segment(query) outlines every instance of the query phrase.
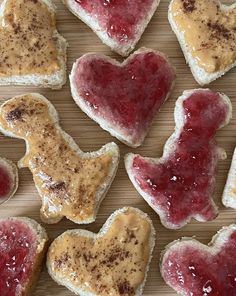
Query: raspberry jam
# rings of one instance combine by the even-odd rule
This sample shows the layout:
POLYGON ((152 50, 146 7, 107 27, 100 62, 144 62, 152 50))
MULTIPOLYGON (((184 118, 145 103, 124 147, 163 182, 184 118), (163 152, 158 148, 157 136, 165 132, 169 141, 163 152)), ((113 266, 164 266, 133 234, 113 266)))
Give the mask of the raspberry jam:
POLYGON ((110 37, 115 39, 119 42, 126 43, 129 39, 133 39, 138 29, 138 26, 143 18, 148 14, 153 5, 154 0, 92 0, 94 1, 86 0, 74 0, 85 12, 94 17, 95 17, 101 28, 105 30, 110 37))
POLYGON ((213 254, 208 252, 205 248, 200 250, 190 242, 183 242, 180 248, 181 243, 177 244, 175 249, 175 244, 169 252, 164 258, 162 266, 162 273, 165 280, 169 285, 177 291, 181 292, 181 295, 208 296, 236 296, 236 261, 235 257, 236 249, 236 231, 234 231, 226 241, 220 251, 215 255, 211 255, 213 254))
POLYGON ((160 162, 138 156, 134 157, 131 171, 134 177, 138 187, 150 197, 154 209, 156 208, 161 217, 163 222, 170 228, 181 228, 192 216, 200 221, 205 221, 212 220, 218 214, 211 198, 215 185, 216 164, 219 158, 218 149, 214 136, 216 132, 228 119, 230 110, 228 106, 224 101, 219 94, 209 90, 197 90, 191 94, 188 98, 183 101, 183 105, 184 125, 174 142, 175 146, 168 151, 168 156, 162 158, 160 162))
POLYGON ((32 263, 33 255, 36 250, 36 236, 28 226, 20 221, 7 219, 0 221, 0 268, 1 272, 0 281, 0 296, 12 296, 19 295, 21 288, 28 279, 32 269, 32 263))
POLYGON ((122 65, 116 64, 111 64, 110 60, 105 59, 96 55, 85 56, 79 60, 75 76, 73 78, 73 82, 76 86, 80 97, 85 101, 93 113, 106 121, 106 125, 115 130, 122 131, 122 134, 132 138, 133 142, 137 141, 142 135, 146 133, 156 113, 160 108, 171 90, 175 76, 174 70, 168 61, 161 55, 152 51, 145 50, 133 55, 126 64, 122 65))
POLYGON ((12 186, 12 182, 13 182, 12 178, 9 174, 9 173, 5 168, 0 166, 0 203, 6 199, 7 198, 8 198, 11 192, 12 186))

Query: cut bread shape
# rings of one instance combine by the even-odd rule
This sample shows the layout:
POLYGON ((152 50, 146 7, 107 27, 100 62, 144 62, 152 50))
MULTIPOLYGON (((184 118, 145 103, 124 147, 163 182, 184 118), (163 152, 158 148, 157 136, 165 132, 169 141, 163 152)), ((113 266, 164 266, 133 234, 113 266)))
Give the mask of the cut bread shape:
POLYGON ((1 39, 0 50, 0 85, 32 85, 41 87, 60 88, 66 81, 66 54, 67 42, 58 32, 56 28, 55 9, 53 2, 50 0, 2 0, 0 6, 0 35, 1 39))
POLYGON ((45 230, 35 221, 31 219, 22 217, 12 217, 10 218, 4 218, 0 219, 0 268, 1 270, 0 287, 1 296, 28 296, 32 295, 33 289, 36 284, 47 248, 48 237, 45 230))
POLYGON ((136 147, 141 145, 149 129, 156 114, 169 95, 173 87, 175 79, 175 72, 168 58, 162 53, 149 49, 141 48, 122 63, 120 63, 106 56, 93 53, 86 54, 80 58, 74 63, 70 77, 71 89, 72 95, 76 103, 86 114, 100 125, 104 129, 129 146, 136 147))
POLYGON ((226 95, 214 92, 208 89, 196 89, 183 92, 185 93, 177 100, 174 114, 176 124, 175 131, 167 141, 161 158, 147 158, 130 153, 125 156, 125 165, 130 179, 136 189, 147 202, 157 213, 160 217, 162 223, 165 227, 175 229, 181 228, 193 218, 199 221, 205 222, 213 219, 217 216, 218 212, 217 208, 212 198, 215 186, 215 179, 218 160, 227 158, 224 150, 218 147, 214 138, 216 131, 226 125, 230 120, 232 113, 230 100, 226 95))
POLYGON ((207 1, 203 0, 171 0, 169 7, 168 17, 171 26, 178 39, 186 60, 189 65, 195 80, 201 85, 206 85, 220 77, 236 65, 236 8, 236 4, 228 5, 223 4, 218 0, 211 0, 207 1))
POLYGON ((63 0, 64 3, 72 13, 80 19, 92 29, 102 41, 102 42, 108 46, 114 51, 123 56, 128 56, 130 52, 134 49, 137 42, 138 42, 156 10, 159 4, 160 0, 141 0, 105 1, 95 0, 91 1, 71 0, 63 0))
POLYGON ((236 209, 236 150, 235 148, 234 152, 230 169, 228 175, 227 181, 224 189, 222 202, 226 207, 230 207, 231 208, 236 209))
POLYGON ((0 204, 1 204, 10 199, 15 193, 18 187, 18 170, 15 164, 11 161, 5 158, 0 158, 0 204))
POLYGON ((99 151, 88 153, 83 153, 71 137, 63 131, 59 125, 58 115, 54 107, 46 98, 39 94, 32 93, 14 97, 14 98, 7 101, 0 107, 0 130, 6 135, 18 138, 23 138, 26 142, 26 154, 18 163, 19 168, 27 167, 31 170, 36 187, 42 200, 41 217, 45 223, 57 223, 65 216, 76 223, 90 223, 94 221, 100 204, 115 176, 119 159, 119 150, 116 144, 110 143, 102 147, 99 151))
POLYGON ((123 295, 142 295, 143 290, 155 242, 155 231, 151 221, 147 215, 138 209, 128 207, 115 211, 108 219, 98 234, 93 233, 86 230, 76 229, 67 231, 54 240, 49 249, 47 257, 47 265, 48 271, 51 276, 58 284, 66 287, 76 294, 83 296, 87 295, 96 296, 105 296, 112 295, 116 296, 123 295))
POLYGON ((168 245, 162 254, 161 263, 161 274, 167 284, 171 287, 179 294, 184 296, 190 295, 194 295, 198 296, 202 295, 206 296, 210 295, 231 296, 235 295, 236 287, 236 261, 235 257, 236 247, 236 225, 234 224, 229 226, 222 228, 213 238, 208 247, 194 239, 188 238, 183 238, 168 245))

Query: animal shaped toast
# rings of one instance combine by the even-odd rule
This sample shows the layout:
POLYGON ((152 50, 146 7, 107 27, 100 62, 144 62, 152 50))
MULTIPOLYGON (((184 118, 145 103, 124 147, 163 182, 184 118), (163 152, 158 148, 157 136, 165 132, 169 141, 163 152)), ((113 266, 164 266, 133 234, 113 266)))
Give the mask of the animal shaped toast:
POLYGON ((226 158, 226 154, 224 150, 218 147, 214 138, 216 131, 224 126, 229 122, 232 113, 230 100, 226 95, 215 92, 208 89, 194 89, 196 90, 185 91, 181 97, 177 100, 175 110, 175 118, 176 126, 175 131, 165 144, 163 155, 161 158, 146 158, 139 155, 129 154, 125 157, 126 170, 134 186, 151 207, 158 213, 164 226, 175 229, 183 227, 192 218, 203 222, 211 220, 217 216, 218 212, 217 208, 213 201, 212 196, 215 186, 215 180, 217 164, 218 160, 226 158))
POLYGON ((27 167, 31 170, 35 184, 42 200, 41 216, 43 221, 47 223, 56 223, 65 216, 76 223, 89 223, 95 220, 96 213, 100 203, 104 197, 115 175, 118 164, 119 156, 119 151, 117 145, 113 143, 109 143, 97 152, 83 153, 78 147, 71 137, 62 130, 58 123, 58 116, 56 111, 52 104, 44 97, 38 94, 25 94, 6 101, 0 108, 0 129, 6 135, 24 139, 26 142, 26 155, 17 163, 20 168, 27 167))

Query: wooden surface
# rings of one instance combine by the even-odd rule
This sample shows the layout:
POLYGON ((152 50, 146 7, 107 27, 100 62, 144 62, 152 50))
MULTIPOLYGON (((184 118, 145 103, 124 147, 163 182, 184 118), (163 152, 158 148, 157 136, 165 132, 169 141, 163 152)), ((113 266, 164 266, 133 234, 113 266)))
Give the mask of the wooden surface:
MULTIPOLYGON (((124 166, 123 157, 127 152, 134 151, 144 156, 156 157, 161 156, 164 143, 173 131, 174 125, 173 112, 176 99, 184 90, 198 87, 185 61, 175 36, 171 30, 167 20, 167 9, 169 1, 162 0, 158 9, 137 47, 144 46, 165 52, 170 58, 177 70, 177 82, 170 99, 166 102, 161 111, 156 117, 153 125, 142 147, 135 149, 128 148, 103 130, 83 113, 75 104, 71 97, 68 83, 59 91, 26 87, 0 87, 0 95, 1 101, 19 94, 31 91, 39 92, 47 97, 55 106, 59 113, 61 125, 75 140, 83 151, 91 151, 99 149, 103 144, 112 141, 118 143, 121 150, 121 159, 117 175, 104 201, 102 202, 96 222, 82 228, 97 232, 112 212, 121 207, 128 205, 136 206, 149 214, 153 221, 157 234, 156 246, 144 292, 144 296, 153 295, 171 296, 177 294, 165 284, 159 273, 159 259, 160 251, 170 242, 183 236, 196 236, 202 243, 208 243, 215 232, 222 227, 236 221, 236 211, 224 208, 221 202, 221 197, 236 140, 236 88, 235 84, 236 78, 236 68, 209 86, 214 90, 225 92, 231 99, 234 111, 233 118, 228 126, 218 132, 217 136, 218 144, 227 151, 228 159, 219 163, 219 172, 217 178, 217 186, 215 196, 215 200, 220 210, 220 215, 213 221, 205 224, 193 221, 179 231, 168 230, 161 226, 158 216, 151 209, 135 190, 128 178, 124 166)), ((72 63, 79 57, 85 53, 93 51, 106 54, 110 56, 122 60, 119 56, 111 52, 109 48, 105 46, 89 28, 70 13, 60 1, 56 0, 58 29, 67 40, 69 44, 68 55, 68 74, 71 69, 72 63)), ((40 222, 39 214, 40 200, 35 188, 30 171, 23 168, 20 172, 20 184, 16 195, 8 202, 0 207, 0 216, 28 216, 40 222)), ((58 286, 49 276, 45 267, 33 296, 68 296, 73 294, 63 287, 58 286)), ((25 154, 25 144, 22 140, 8 138, 0 135, 0 155, 9 158, 16 162, 25 154)), ((44 225, 51 239, 68 229, 77 228, 76 224, 65 219, 56 225, 44 225)))

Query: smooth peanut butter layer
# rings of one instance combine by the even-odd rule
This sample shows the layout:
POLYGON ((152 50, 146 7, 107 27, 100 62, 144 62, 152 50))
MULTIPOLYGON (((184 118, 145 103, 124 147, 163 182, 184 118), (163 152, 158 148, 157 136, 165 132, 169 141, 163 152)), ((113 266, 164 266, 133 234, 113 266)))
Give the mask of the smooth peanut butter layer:
POLYGON ((86 155, 79 151, 77 146, 73 141, 71 137, 63 132, 57 123, 57 115, 55 110, 51 104, 43 97, 29 94, 17 97, 8 101, 1 107, 0 116, 0 126, 6 132, 23 139, 27 142, 27 151, 25 156, 19 163, 19 167, 29 167, 33 175, 35 183, 43 202, 43 206, 41 212, 45 219, 59 219, 64 216, 76 222, 90 219, 94 214, 99 199, 97 195, 99 191, 106 181, 110 172, 114 154, 114 151, 108 151, 96 156, 86 155))
POLYGON ((220 4, 219 0, 173 0, 170 7, 173 19, 178 29, 184 34, 184 38, 192 55, 197 61, 200 67, 204 68, 206 72, 211 73, 225 69, 236 61, 236 7, 228 8, 220 4))
POLYGON ((67 231, 53 242, 48 253, 48 266, 56 280, 65 279, 70 282, 74 290, 79 287, 88 293, 101 296, 135 295, 136 292, 145 279, 146 269, 149 262, 151 249, 150 238, 152 229, 150 221, 142 214, 142 215, 136 210, 129 207, 126 211, 115 213, 115 217, 108 229, 102 229, 98 235, 78 230, 67 231))
POLYGON ((0 76, 24 75, 29 74, 39 74, 50 75, 59 69, 58 56, 56 45, 56 37, 54 35, 56 29, 55 18, 52 11, 50 12, 47 5, 41 0, 5 0, 0 5, 1 12, 0 21, 0 76))

